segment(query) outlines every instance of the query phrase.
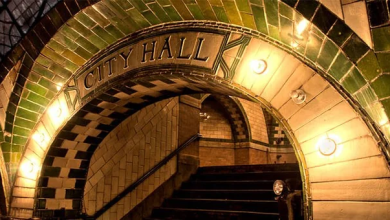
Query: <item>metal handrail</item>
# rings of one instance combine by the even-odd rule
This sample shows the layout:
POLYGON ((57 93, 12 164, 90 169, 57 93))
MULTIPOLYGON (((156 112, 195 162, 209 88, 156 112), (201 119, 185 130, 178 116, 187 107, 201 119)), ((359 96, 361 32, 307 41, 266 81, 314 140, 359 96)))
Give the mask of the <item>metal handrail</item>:
POLYGON ((182 150, 187 147, 187 146, 201 137, 201 134, 198 133, 190 138, 184 143, 173 151, 157 164, 147 172, 141 177, 134 182, 125 189, 109 202, 100 209, 94 214, 93 218, 96 219, 104 213, 110 208, 131 192, 145 180, 148 178, 163 166, 167 163, 182 150))

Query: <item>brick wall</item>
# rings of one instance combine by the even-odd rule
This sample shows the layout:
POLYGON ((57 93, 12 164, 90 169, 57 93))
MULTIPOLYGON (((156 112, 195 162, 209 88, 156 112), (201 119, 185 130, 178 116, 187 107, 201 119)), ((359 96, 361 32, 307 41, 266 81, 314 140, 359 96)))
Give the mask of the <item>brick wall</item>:
MULTIPOLYGON (((172 98, 147 106, 127 119, 115 128, 103 141, 93 155, 88 173, 88 180, 85 188, 84 205, 87 214, 92 215, 104 205, 110 201, 128 186, 139 178, 173 150, 177 148, 178 128, 178 115, 179 111, 178 98, 172 98)), ((146 180, 132 192, 123 198, 101 216, 104 219, 119 219, 128 212, 145 198, 165 181, 169 179, 176 170, 176 159, 174 158, 148 179, 146 180)))
MULTIPOLYGON (((201 112, 206 113, 211 116, 210 119, 200 121, 200 131, 204 138, 200 142, 200 166, 211 166, 234 165, 257 164, 280 163, 296 163, 297 161, 293 148, 290 146, 278 146, 274 142, 270 143, 268 135, 279 135, 273 131, 275 126, 271 127, 272 131, 268 129, 265 114, 259 103, 257 103, 242 99, 237 99, 243 108, 243 112, 249 122, 252 139, 250 142, 234 142, 232 134, 232 128, 229 120, 223 108, 210 96, 202 104, 201 112)), ((274 125, 269 123, 269 126, 274 125)))
POLYGON ((244 99, 238 99, 241 104, 243 107, 249 122, 251 131, 252 139, 253 140, 262 141, 260 142, 268 143, 268 137, 266 124, 264 116, 263 111, 259 103, 252 102, 244 99))
POLYGON ((200 131, 204 138, 210 138, 227 139, 231 140, 233 139, 231 126, 229 120, 223 112, 222 106, 209 96, 202 104, 201 112, 206 114, 210 116, 210 118, 206 120, 200 120, 200 131))

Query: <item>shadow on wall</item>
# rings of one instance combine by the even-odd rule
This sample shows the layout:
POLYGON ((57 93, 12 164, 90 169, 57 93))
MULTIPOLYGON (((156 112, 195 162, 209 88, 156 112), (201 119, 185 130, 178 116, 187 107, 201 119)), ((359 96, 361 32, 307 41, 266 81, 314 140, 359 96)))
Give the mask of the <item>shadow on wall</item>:
POLYGON ((296 163, 297 161, 294 151, 288 137, 283 130, 284 129, 271 114, 267 112, 257 103, 242 99, 227 96, 236 106, 240 106, 239 109, 246 120, 237 121, 233 119, 234 115, 226 109, 230 107, 222 105, 213 95, 209 95, 202 103, 200 116, 201 120, 200 125, 200 132, 202 135, 200 142, 200 166, 246 165, 257 164, 290 163, 296 163), (250 134, 248 139, 240 139, 236 137, 237 124, 248 127, 247 129, 250 134))

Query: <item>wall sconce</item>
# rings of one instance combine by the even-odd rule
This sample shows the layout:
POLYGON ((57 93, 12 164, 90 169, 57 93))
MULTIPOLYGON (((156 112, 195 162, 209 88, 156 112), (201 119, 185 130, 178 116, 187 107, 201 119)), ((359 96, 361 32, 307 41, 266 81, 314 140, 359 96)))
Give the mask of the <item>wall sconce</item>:
POLYGON ((208 113, 204 113, 200 112, 199 115, 200 113, 200 118, 204 120, 205 121, 207 120, 212 116, 208 115, 206 114, 208 113))
POLYGON ((55 117, 60 118, 62 113, 62 109, 59 107, 52 107, 51 109, 50 107, 49 113, 50 111, 50 115, 55 117))
POLYGON ((23 172, 29 174, 29 173, 33 173, 35 166, 33 162, 27 160, 21 164, 21 168, 23 172))
POLYGON ((58 92, 59 91, 60 91, 63 85, 64 84, 61 83, 57 84, 56 88, 58 92))
POLYGON ((325 156, 329 156, 333 154, 336 150, 337 146, 336 142, 333 139, 329 138, 325 138, 321 140, 320 140, 318 144, 320 153, 325 156))
POLYGON ((266 71, 267 67, 267 63, 266 61, 262 59, 257 59, 259 60, 253 60, 250 64, 252 71, 257 74, 262 74, 266 71))
POLYGON ((45 137, 44 133, 38 131, 33 135, 33 139, 39 143, 43 143, 45 139, 45 137))
POLYGON ((295 90, 291 92, 290 96, 294 103, 298 104, 302 104, 306 99, 306 94, 303 90, 299 89, 297 90, 295 90))

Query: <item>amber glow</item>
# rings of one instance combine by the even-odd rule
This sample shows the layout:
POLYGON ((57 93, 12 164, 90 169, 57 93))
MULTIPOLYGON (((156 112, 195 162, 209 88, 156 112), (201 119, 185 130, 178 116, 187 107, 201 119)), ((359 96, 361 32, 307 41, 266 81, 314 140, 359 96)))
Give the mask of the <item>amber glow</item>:
POLYGON ((251 61, 250 65, 253 72, 258 73, 256 74, 260 74, 264 73, 267 68, 267 63, 266 61, 262 59, 257 59, 259 60, 255 60, 251 61))
POLYGON ((45 140, 45 134, 39 131, 38 130, 35 134, 34 132, 33 139, 39 143, 43 143, 45 140))
POLYGON ((341 153, 343 147, 341 144, 342 141, 338 135, 330 134, 326 134, 328 135, 325 135, 319 139, 316 145, 317 149, 321 156, 332 157, 339 157, 341 153))

